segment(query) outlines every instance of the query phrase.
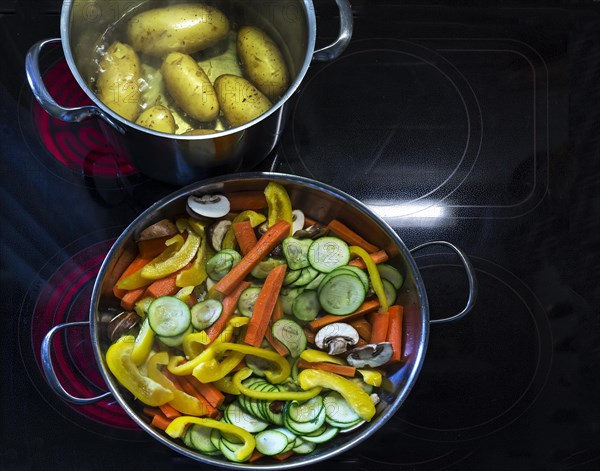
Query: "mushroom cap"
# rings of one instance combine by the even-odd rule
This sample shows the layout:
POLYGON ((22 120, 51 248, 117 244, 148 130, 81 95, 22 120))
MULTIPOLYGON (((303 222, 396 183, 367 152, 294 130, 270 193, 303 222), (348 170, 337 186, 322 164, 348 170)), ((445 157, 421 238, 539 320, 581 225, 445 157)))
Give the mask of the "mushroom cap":
POLYGON ((315 335, 315 344, 321 349, 329 349, 329 354, 334 355, 340 354, 345 352, 348 350, 348 346, 352 346, 357 344, 360 338, 358 333, 354 327, 344 323, 332 323, 321 328, 315 335))
POLYGON ((385 364, 391 359, 393 352, 393 348, 391 342, 382 342, 375 344, 370 344, 351 350, 347 355, 346 360, 349 365, 359 368, 366 367, 377 367, 385 364))
POLYGON ((193 195, 192 193, 187 200, 187 209, 191 216, 206 218, 221 218, 228 214, 230 210, 230 202, 225 196, 217 194, 193 195))

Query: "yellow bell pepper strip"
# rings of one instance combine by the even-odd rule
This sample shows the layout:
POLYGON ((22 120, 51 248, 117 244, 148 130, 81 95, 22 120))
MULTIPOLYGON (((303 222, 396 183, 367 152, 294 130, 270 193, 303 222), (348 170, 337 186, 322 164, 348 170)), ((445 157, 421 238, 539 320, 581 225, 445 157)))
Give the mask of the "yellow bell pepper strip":
MULTIPOLYGON (((221 379, 230 373, 244 358, 245 354, 240 352, 231 352, 221 360, 219 360, 213 357, 199 364, 193 369, 192 374, 195 377, 200 381, 204 383, 209 383, 221 379)), ((208 350, 212 352, 216 350, 209 346, 208 350)))
POLYGON ((225 434, 229 434, 240 439, 243 445, 235 452, 235 458, 241 462, 249 459, 253 452, 256 444, 255 440, 252 434, 237 426, 212 419, 187 416, 182 416, 174 419, 165 430, 165 433, 173 438, 181 438, 185 434, 187 426, 191 424, 195 424, 210 428, 216 429, 225 434))
POLYGON ((245 396, 261 400, 278 401, 286 401, 290 400, 305 401, 317 396, 322 390, 322 388, 318 386, 304 391, 285 391, 271 392, 259 391, 249 388, 243 384, 243 381, 251 376, 253 372, 250 368, 246 367, 241 369, 233 375, 232 381, 235 387, 245 396))
POLYGON ((373 369, 366 368, 356 369, 362 376, 363 380, 365 383, 375 387, 379 387, 382 382, 382 376, 381 372, 373 369))
POLYGON ((302 389, 307 390, 317 387, 321 387, 336 391, 343 396, 350 407, 362 418, 366 421, 370 421, 375 414, 376 410, 374 405, 370 397, 359 385, 352 381, 336 374, 316 369, 305 369, 298 374, 298 383, 302 389))
POLYGON ((226 376, 212 383, 217 389, 224 393, 235 395, 240 395, 241 393, 239 389, 233 384, 232 376, 226 376))
MULTIPOLYGON (((188 235, 180 249, 168 256, 163 256, 166 252, 163 252, 141 269, 141 276, 147 279, 156 280, 167 276, 181 269, 193 260, 200 246, 201 238, 193 230, 187 230, 188 235)), ((181 234, 174 237, 181 237, 181 234)))
POLYGON ((292 206, 291 201, 287 192, 281 184, 274 182, 269 182, 264 191, 265 196, 268 208, 268 217, 267 221, 268 227, 271 227, 279 221, 285 221, 289 223, 290 227, 290 235, 292 232, 293 223, 292 206))
POLYGON ((154 341, 154 331, 150 328, 148 319, 146 318, 142 323, 140 330, 135 339, 135 343, 132 350, 131 357, 134 364, 138 366, 142 365, 146 360, 151 352, 154 341))
MULTIPOLYGON (((176 375, 191 375, 195 367, 201 363, 209 360, 215 357, 213 350, 205 349, 198 355, 183 363, 180 362, 185 360, 185 357, 181 356, 171 356, 167 367, 170 372, 176 375)), ((211 345, 215 345, 224 342, 229 342, 233 335, 235 328, 246 324, 249 322, 249 318, 239 316, 231 318, 222 333, 213 341, 211 345)), ((194 338, 198 340, 202 336, 198 336, 194 338)), ((183 341, 185 342, 186 335, 183 341)), ((187 335, 194 335, 193 333, 187 335)), ((193 338, 189 342, 195 339, 193 338)))
POLYGON ((278 371, 266 370, 265 372, 265 376, 268 381, 274 384, 282 383, 284 381, 290 376, 291 368, 287 360, 276 352, 257 347, 246 345, 227 342, 223 342, 218 344, 213 343, 209 348, 218 354, 227 351, 232 351, 241 353, 245 355, 253 355, 267 360, 272 362, 278 367, 278 371))
POLYGON ((245 210, 240 213, 232 220, 232 224, 227 231, 223 239, 222 244, 222 248, 226 248, 235 249, 237 245, 235 235, 233 228, 233 224, 243 221, 249 221, 253 228, 265 222, 266 218, 263 214, 258 213, 252 210, 245 210))
POLYGON ((184 353, 187 358, 194 358, 201 354, 204 350, 206 346, 210 343, 210 339, 205 331, 200 331, 187 334, 183 338, 182 344, 182 348, 184 353))
POLYGON ((175 384, 159 370, 161 365, 167 365, 169 360, 169 356, 168 352, 164 351, 153 354, 148 360, 147 365, 147 370, 149 378, 158 383, 173 393, 174 398, 167 403, 185 415, 204 416, 209 412, 204 405, 197 398, 192 396, 177 388, 175 384))
POLYGON ((344 365, 347 363, 339 357, 332 356, 327 353, 322 351, 309 348, 305 350, 300 354, 300 358, 306 361, 311 362, 325 362, 332 363, 340 365, 344 365))
POLYGON ((351 254, 360 257, 366 265, 373 290, 377 297, 380 304, 379 311, 381 313, 386 313, 389 307, 379 272, 375 263, 367 251, 360 247, 356 246, 350 246, 349 249, 351 254))
POLYGON ((176 278, 176 286, 180 287, 189 286, 198 286, 206 280, 208 276, 206 270, 206 262, 212 255, 212 251, 209 246, 208 241, 208 237, 202 237, 202 239, 197 253, 191 267, 180 272, 176 278))
POLYGON ((123 387, 129 391, 139 400, 147 405, 155 407, 165 404, 174 398, 173 392, 146 376, 142 375, 131 358, 132 351, 135 344, 135 340, 133 336, 128 335, 122 337, 110 346, 106 353, 106 361, 109 369, 123 387))
MULTIPOLYGON (((152 280, 144 276, 142 272, 147 265, 139 270, 117 282, 117 288, 129 290, 140 288, 146 286, 152 282, 152 280)), ((184 243, 184 238, 179 234, 177 234, 165 242, 166 248, 163 252, 148 263, 154 263, 158 260, 168 259, 180 250, 184 243)))

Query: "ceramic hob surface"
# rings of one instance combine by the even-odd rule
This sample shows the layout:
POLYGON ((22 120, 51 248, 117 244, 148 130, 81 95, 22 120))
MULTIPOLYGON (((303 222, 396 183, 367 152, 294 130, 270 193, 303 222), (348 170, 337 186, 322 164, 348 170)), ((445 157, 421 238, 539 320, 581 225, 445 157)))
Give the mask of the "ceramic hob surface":
MULTIPOLYGON (((281 144, 255 170, 298 174, 332 185, 361 200, 389 223, 411 249, 426 241, 447 240, 464 249, 473 264, 480 287, 474 310, 460 321, 432 325, 424 367, 406 402, 394 417, 370 439, 350 451, 315 468, 415 470, 468 469, 597 469, 600 462, 600 243, 600 143, 597 138, 600 113, 600 4, 596 2, 491 2, 484 8, 473 2, 402 2, 353 0, 354 34, 348 49, 336 60, 313 64, 292 102, 281 144)), ((27 1, 7 2, 0 10, 3 61, 0 92, 0 186, 2 221, 0 232, 1 318, 1 469, 197 469, 198 464, 174 453, 142 432, 111 397, 86 407, 66 403, 53 392, 42 373, 40 346, 47 331, 57 324, 88 319, 89 301, 96 273, 116 237, 141 211, 177 188, 146 178, 112 149, 95 120, 70 125, 50 117, 33 98, 23 70, 27 48, 40 39, 59 37, 60 1, 27 1)), ((445 318, 461 310, 467 298, 467 279, 457 257, 439 245, 414 254, 426 284, 432 318, 445 318)), ((52 344, 58 377, 75 396, 99 396, 106 388, 95 364, 87 328, 70 328, 52 344)), ((87 103, 58 46, 44 51, 42 65, 46 85, 58 102, 72 107, 87 103)), ((338 33, 335 2, 317 1, 318 43, 327 44, 338 33)))

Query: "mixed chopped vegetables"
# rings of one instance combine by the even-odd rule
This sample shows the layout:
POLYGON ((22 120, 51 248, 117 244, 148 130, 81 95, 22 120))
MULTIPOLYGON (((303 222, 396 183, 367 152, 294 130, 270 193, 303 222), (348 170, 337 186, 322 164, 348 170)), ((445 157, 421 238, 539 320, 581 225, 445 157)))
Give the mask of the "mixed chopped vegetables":
POLYGON ((208 456, 221 456, 233 462, 255 461, 267 456, 282 460, 294 454, 308 454, 338 434, 353 430, 374 418, 379 397, 377 392, 389 367, 402 361, 402 306, 395 302, 403 281, 402 273, 388 262, 387 253, 366 240, 339 219, 322 224, 293 209, 285 187, 272 180, 262 192, 244 192, 228 195, 193 195, 188 198, 187 212, 174 220, 162 220, 143 230, 137 242, 139 253, 112 288, 124 311, 110 322, 108 332, 112 342, 106 353, 106 362, 114 377, 139 401, 150 423, 191 449, 208 456))

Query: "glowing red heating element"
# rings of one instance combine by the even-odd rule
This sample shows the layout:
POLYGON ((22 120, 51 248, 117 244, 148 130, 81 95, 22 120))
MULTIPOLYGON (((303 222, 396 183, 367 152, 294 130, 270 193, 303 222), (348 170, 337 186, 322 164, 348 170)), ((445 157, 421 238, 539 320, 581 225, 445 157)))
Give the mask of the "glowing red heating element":
MULTIPOLYGON (((104 135, 97 121, 93 119, 80 123, 68 123, 52 117, 35 101, 33 110, 35 125, 41 136, 43 143, 57 161, 71 169, 83 170, 86 175, 109 177, 132 175, 138 172, 122 157, 116 154, 104 135)), ((91 101, 80 87, 71 73, 65 60, 61 60, 51 67, 44 76, 44 81, 51 96, 61 105, 67 107, 77 107, 91 105, 91 101)))
MULTIPOLYGON (((38 365, 41 369, 40 347, 46 332, 56 325, 89 320, 89 307, 94 281, 101 265, 113 241, 107 241, 92 246, 78 253, 63 263, 42 288, 36 303, 31 324, 32 329, 31 338, 38 365)), ((102 377, 93 352, 89 326, 74 326, 65 329, 54 337, 51 348, 53 364, 58 380, 74 396, 84 398, 97 396, 108 390, 102 377)), ((90 405, 69 405, 77 412, 96 422, 123 429, 133 429, 137 427, 112 396, 90 405)))

